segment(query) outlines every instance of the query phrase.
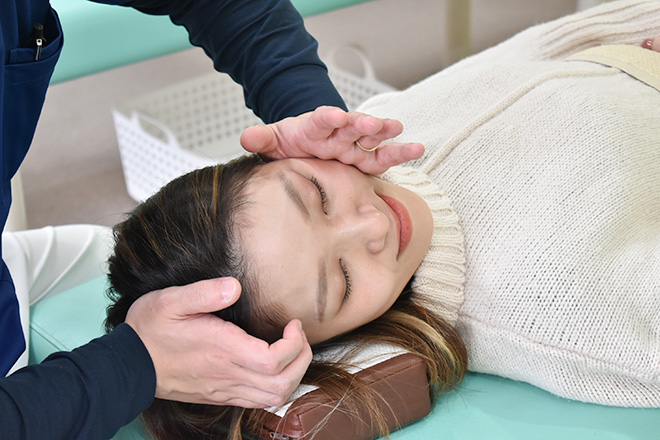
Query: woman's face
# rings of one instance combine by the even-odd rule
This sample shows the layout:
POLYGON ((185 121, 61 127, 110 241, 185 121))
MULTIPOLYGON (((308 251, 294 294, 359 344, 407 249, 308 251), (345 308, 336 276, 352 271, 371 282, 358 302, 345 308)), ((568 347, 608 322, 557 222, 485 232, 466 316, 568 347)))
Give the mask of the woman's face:
POLYGON ((264 305, 277 307, 289 319, 300 318, 310 344, 318 343, 347 332, 375 319, 391 307, 420 264, 430 244, 433 221, 426 203, 413 192, 362 173, 355 168, 338 162, 313 159, 290 159, 268 163, 259 170, 249 184, 247 193, 249 202, 245 211, 249 224, 239 232, 249 260, 253 263, 264 305))

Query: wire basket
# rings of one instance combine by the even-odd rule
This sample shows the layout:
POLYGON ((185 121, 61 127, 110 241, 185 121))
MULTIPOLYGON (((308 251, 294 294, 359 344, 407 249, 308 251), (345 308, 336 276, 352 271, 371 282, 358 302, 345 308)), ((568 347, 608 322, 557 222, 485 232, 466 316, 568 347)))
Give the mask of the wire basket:
MULTIPOLYGON (((226 75, 214 72, 152 92, 117 106, 112 111, 127 191, 134 200, 143 201, 171 180, 194 169, 227 161, 245 153, 239 142, 242 132, 248 127, 262 122, 244 104, 243 90, 226 75)), ((327 63, 330 76, 349 109, 354 109, 369 97, 379 93, 395 90, 390 86, 377 80, 370 62, 360 50, 352 47, 343 47, 331 52, 327 63), (337 67, 335 61, 340 51, 358 59, 362 66, 362 76, 337 67)))

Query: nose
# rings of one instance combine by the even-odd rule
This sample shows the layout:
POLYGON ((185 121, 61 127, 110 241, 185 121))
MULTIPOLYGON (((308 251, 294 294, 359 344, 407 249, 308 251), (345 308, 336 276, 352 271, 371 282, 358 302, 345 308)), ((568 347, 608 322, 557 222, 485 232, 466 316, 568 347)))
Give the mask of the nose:
POLYGON ((381 211, 375 206, 369 203, 365 203, 357 206, 353 215, 346 217, 340 224, 340 234, 347 242, 349 246, 354 245, 365 246, 369 253, 373 254, 377 254, 385 250, 386 238, 390 228, 390 223, 385 213, 381 211))

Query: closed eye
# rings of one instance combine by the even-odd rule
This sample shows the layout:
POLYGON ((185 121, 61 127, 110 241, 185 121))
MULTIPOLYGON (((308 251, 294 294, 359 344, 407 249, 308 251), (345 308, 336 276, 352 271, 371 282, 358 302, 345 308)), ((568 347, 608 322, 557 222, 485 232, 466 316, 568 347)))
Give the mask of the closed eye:
POLYGON ((345 279, 345 291, 343 299, 343 303, 347 301, 351 294, 351 280, 350 275, 344 262, 340 258, 339 262, 341 269, 345 279))
POLYGON ((327 197, 326 193, 324 189, 318 180, 313 176, 311 176, 309 180, 314 184, 318 191, 320 196, 321 202, 321 206, 323 211, 326 215, 328 214, 327 205, 327 197))

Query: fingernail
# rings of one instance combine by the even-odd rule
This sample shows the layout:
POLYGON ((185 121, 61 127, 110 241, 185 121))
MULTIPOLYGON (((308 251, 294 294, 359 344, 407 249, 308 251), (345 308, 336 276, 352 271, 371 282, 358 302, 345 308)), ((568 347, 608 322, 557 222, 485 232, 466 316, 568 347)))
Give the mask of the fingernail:
POLYGON ((653 39, 647 39, 642 43, 642 47, 649 49, 652 49, 653 45, 653 39))
POLYGON ((235 294, 235 290, 236 290, 234 282, 230 280, 223 280, 221 284, 221 295, 224 301, 226 302, 230 302, 234 298, 235 294))

